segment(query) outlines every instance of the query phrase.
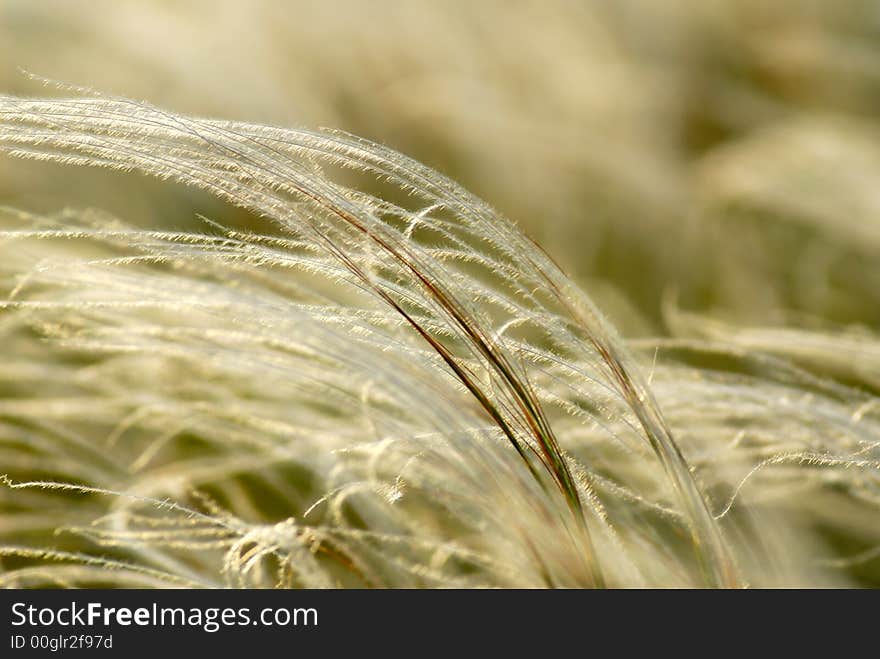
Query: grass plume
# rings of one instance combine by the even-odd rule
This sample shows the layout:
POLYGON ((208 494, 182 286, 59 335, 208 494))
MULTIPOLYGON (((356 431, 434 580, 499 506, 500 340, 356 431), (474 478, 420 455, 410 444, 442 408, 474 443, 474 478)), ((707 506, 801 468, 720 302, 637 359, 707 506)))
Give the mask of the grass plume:
MULTIPOLYGON (((0 96, 0 147, 8 156, 136 172, 207 191, 246 214, 241 227, 203 217, 201 232, 144 228, 90 209, 45 216, 5 209, 0 236, 0 327, 8 356, 0 405, 0 447, 5 465, 3 583, 291 586, 711 586, 847 583, 843 573, 813 551, 823 544, 822 515, 847 515, 857 536, 876 515, 880 411, 870 379, 840 361, 841 338, 809 332, 818 348, 800 356, 784 333, 743 333, 667 306, 667 317, 679 336, 627 345, 583 291, 517 226, 450 179, 386 147, 342 132, 298 130, 183 116, 130 100, 87 94, 57 100, 0 96), (846 371, 854 379, 837 382, 816 373, 816 362, 846 371)), ((876 339, 861 338, 874 355, 876 339)))

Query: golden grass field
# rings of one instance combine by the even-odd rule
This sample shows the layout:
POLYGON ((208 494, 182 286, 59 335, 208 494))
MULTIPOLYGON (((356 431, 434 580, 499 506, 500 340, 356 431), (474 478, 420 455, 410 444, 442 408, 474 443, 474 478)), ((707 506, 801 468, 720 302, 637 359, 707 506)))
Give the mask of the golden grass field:
POLYGON ((870 0, 464 1, 55 2, 0 0, 0 572, 2 586, 369 587, 874 587, 880 584, 880 6, 870 0))

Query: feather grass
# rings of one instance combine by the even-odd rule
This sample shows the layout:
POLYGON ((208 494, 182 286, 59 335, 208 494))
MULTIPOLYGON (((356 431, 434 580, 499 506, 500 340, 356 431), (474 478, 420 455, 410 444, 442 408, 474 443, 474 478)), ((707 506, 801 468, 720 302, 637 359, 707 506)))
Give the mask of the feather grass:
POLYGON ((4 294, 0 322, 9 358, 0 408, 7 489, 0 500, 13 516, 0 530, 9 539, 5 584, 126 583, 308 587, 359 586, 722 586, 847 583, 845 575, 816 553, 828 534, 817 527, 845 512, 861 542, 880 542, 865 521, 876 516, 880 409, 873 394, 857 387, 873 378, 841 363, 838 336, 802 360, 784 333, 752 338, 670 311, 677 338, 627 345, 584 292, 512 222, 444 176, 388 148, 342 132, 298 130, 186 117, 130 100, 90 94, 50 100, 0 96, 0 149, 15 157, 138 172, 206 190, 255 218, 246 229, 203 218, 204 231, 147 230, 95 211, 68 211, 51 217, 4 210, 0 265, 4 294), (852 381, 832 382, 826 374, 833 359, 852 381), (46 548, 47 532, 58 530, 65 546, 46 548), (19 544, 25 522, 33 529, 33 545, 19 544))

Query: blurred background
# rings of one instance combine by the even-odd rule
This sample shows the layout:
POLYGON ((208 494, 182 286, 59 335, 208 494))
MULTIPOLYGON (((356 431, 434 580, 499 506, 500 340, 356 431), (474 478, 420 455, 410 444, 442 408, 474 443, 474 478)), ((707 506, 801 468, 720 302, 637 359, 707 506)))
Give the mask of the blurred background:
MULTIPOLYGON (((630 337, 710 330, 684 319, 681 309, 736 325, 844 328, 857 334, 880 325, 880 3, 875 0, 788 0, 370 1, 68 1, 0 0, 0 87, 6 94, 59 94, 19 71, 129 97, 185 113, 284 125, 341 128, 394 147, 456 179, 527 229, 589 292, 623 332, 630 337)), ((136 176, 1 159, 0 204, 45 213, 68 207, 98 207, 146 226, 195 226, 196 212, 222 220, 234 211, 198 192, 136 176)))

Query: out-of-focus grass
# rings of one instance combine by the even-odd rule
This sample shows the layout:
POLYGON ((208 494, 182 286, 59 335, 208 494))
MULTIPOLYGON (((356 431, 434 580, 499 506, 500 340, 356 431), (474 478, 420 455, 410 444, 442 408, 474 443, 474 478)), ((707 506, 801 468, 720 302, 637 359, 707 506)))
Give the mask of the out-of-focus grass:
MULTIPOLYGON (((779 322, 788 311, 840 322, 878 323, 869 266, 872 246, 862 240, 876 224, 875 176, 879 155, 873 120, 880 100, 880 13, 873 2, 720 1, 499 3, 495 2, 271 2, 97 3, 52 3, 6 0, 0 4, 0 82, 6 91, 34 93, 39 87, 19 74, 19 67, 53 79, 108 90, 184 112, 289 125, 328 125, 384 142, 454 177, 522 224, 581 281, 592 283, 614 318, 630 332, 663 331, 659 300, 673 286, 689 308, 733 310, 758 322, 779 322)), ((163 190, 134 176, 108 187, 103 176, 4 162, 0 198, 16 206, 97 205, 126 216, 182 226, 205 202, 179 190, 163 190)))

